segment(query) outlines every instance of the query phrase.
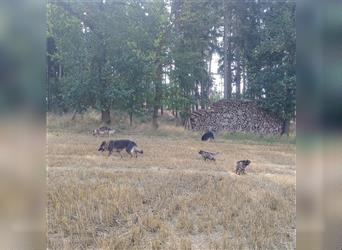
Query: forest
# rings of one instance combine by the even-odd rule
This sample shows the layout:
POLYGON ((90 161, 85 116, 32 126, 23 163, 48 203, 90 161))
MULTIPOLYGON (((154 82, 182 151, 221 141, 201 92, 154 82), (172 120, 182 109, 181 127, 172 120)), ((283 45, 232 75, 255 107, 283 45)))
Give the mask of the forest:
POLYGON ((48 111, 59 113, 72 112, 76 115, 84 112, 91 108, 100 111, 102 123, 111 123, 111 110, 118 110, 127 114, 131 124, 135 116, 144 116, 149 117, 154 128, 158 128, 158 118, 166 109, 184 122, 192 111, 206 108, 212 103, 220 99, 242 99, 255 100, 261 107, 283 119, 286 128, 295 119, 296 109, 296 57, 295 2, 289 1, 172 0, 96 0, 90 1, 74 0, 72 1, 48 1, 47 10, 47 66, 46 70, 48 111), (217 69, 212 67, 214 56, 219 57, 217 69), (222 84, 223 94, 218 91, 218 84, 222 84), (222 79, 222 83, 214 81, 215 77, 222 79))

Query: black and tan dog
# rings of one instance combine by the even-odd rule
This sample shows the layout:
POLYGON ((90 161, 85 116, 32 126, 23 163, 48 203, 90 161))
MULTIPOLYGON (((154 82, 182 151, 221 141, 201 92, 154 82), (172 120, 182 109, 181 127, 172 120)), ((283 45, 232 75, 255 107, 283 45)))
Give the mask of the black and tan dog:
POLYGON ((136 143, 133 141, 125 139, 121 140, 117 140, 103 141, 100 146, 98 150, 99 151, 103 152, 105 151, 109 151, 108 157, 109 156, 113 153, 111 152, 115 151, 118 152, 122 159, 121 151, 125 149, 127 153, 131 155, 131 157, 134 156, 137 158, 137 155, 138 153, 143 154, 143 150, 139 149, 136 143))
POLYGON ((245 171, 245 170, 247 167, 251 162, 250 160, 240 160, 242 161, 238 161, 236 166, 235 173, 239 175, 242 174, 246 174, 245 171))

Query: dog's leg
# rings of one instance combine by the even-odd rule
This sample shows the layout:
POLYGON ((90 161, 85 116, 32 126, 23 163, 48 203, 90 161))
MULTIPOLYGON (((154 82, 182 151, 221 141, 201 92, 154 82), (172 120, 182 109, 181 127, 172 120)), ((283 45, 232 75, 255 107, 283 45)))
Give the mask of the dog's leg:
POLYGON ((131 151, 128 150, 128 148, 126 148, 126 152, 131 156, 132 159, 133 156, 131 152, 131 151))
POLYGON ((112 151, 110 149, 108 156, 109 158, 112 153, 112 151))
POLYGON ((120 155, 121 159, 123 159, 123 157, 121 153, 122 149, 117 151, 120 155))

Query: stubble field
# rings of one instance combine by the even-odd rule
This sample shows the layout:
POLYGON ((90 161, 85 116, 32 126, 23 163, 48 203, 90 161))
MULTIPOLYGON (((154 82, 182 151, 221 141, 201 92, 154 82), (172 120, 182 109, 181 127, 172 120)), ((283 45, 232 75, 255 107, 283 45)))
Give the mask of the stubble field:
POLYGON ((268 143, 264 141, 232 140, 218 136, 215 142, 200 142, 198 134, 184 131, 181 127, 165 126, 163 132, 154 133, 149 131, 119 132, 109 139, 132 139, 144 150, 144 154, 136 159, 123 152, 124 158, 115 153, 110 157, 97 151, 99 144, 108 137, 94 137, 87 132, 69 129, 56 125, 49 127, 47 136, 48 142, 47 213, 48 223, 48 249, 229 249, 295 249, 295 145, 290 143, 268 143), (235 161, 248 159, 252 161, 245 176, 237 176, 234 172, 235 161), (203 161, 198 154, 199 149, 215 152, 219 152, 216 163, 203 161))

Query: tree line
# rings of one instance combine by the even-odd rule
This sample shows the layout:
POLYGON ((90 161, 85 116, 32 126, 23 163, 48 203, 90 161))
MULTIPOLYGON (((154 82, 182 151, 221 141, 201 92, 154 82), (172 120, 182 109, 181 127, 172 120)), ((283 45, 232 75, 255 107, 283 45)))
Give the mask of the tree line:
POLYGON ((194 109, 206 108, 213 100, 217 100, 219 96, 214 87, 212 63, 213 55, 219 55, 219 74, 224 78, 224 98, 244 98, 258 101, 261 106, 283 119, 285 128, 295 116, 295 101, 296 83, 295 66, 296 58, 295 3, 288 1, 263 2, 259 1, 201 0, 137 0, 117 1, 101 0, 87 1, 76 0, 72 1, 49 1, 47 7, 47 88, 48 110, 54 112, 70 112, 81 113, 91 108, 101 111, 103 122, 110 123, 110 110, 117 109, 128 113, 131 124, 135 114, 151 115, 153 127, 158 128, 158 116, 165 108, 184 121, 194 109))

